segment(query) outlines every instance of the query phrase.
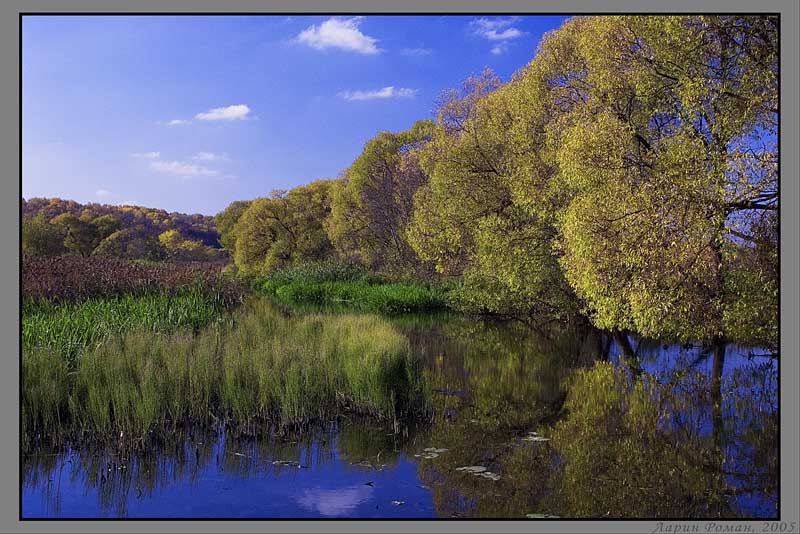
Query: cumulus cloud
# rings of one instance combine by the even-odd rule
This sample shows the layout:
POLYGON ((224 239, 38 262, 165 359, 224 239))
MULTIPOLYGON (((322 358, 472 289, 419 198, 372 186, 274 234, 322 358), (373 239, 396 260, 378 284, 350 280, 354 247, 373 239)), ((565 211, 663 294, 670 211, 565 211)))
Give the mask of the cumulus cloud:
POLYGON ((177 176, 187 177, 200 176, 215 176, 220 175, 218 171, 200 165, 177 161, 159 161, 150 162, 150 169, 159 173, 170 174, 177 176))
POLYGON ((194 118, 206 121, 235 120, 245 119, 251 110, 246 104, 238 104, 225 107, 214 108, 207 111, 196 114, 194 118))
POLYGON ((375 44, 379 41, 362 33, 358 28, 364 17, 344 19, 334 17, 325 21, 318 25, 313 25, 303 31, 296 37, 297 41, 319 50, 324 50, 330 48, 336 48, 342 50, 364 54, 376 54, 381 51, 375 44))
POLYGON ((189 124, 190 122, 189 120, 179 119, 172 119, 165 124, 168 126, 173 126, 189 124))
POLYGON ((412 98, 417 94, 418 90, 407 88, 397 88, 393 86, 388 86, 380 89, 368 91, 344 91, 338 94, 343 99, 351 101, 359 101, 376 99, 399 98, 412 98))
POLYGON ((114 194, 110 191, 105 189, 100 189, 95 192, 95 196, 102 198, 108 197, 114 194))
POLYGON ((525 33, 511 25, 519 21, 519 17, 511 17, 507 18, 492 19, 482 18, 474 20, 469 24, 474 34, 490 41, 497 43, 490 50, 492 54, 498 55, 507 51, 509 41, 523 36, 525 33))
POLYGON ((160 152, 156 151, 151 151, 153 152, 138 153, 134 153, 130 155, 133 157, 138 158, 151 159, 155 159, 159 157, 160 156, 160 152))

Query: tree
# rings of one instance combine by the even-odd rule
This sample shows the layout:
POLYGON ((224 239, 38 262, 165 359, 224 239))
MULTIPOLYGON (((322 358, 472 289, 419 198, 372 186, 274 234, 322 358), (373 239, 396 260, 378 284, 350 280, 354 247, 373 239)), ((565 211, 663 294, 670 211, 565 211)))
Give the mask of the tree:
POLYGON ((208 261, 216 258, 216 250, 211 247, 205 246, 201 242, 189 239, 185 239, 178 231, 173 229, 160 234, 158 240, 161 246, 165 252, 166 258, 175 261, 208 261))
POLYGON ((106 214, 93 218, 90 223, 94 228, 94 237, 93 248, 97 246, 101 241, 122 227, 121 221, 111 214, 106 214))
POLYGON ((115 231, 100 242, 97 247, 93 250, 92 255, 99 256, 108 256, 129 259, 142 259, 154 261, 158 261, 165 258, 166 252, 157 239, 150 237, 143 237, 143 232, 141 228, 135 227, 129 227, 115 231))
POLYGON ((234 261, 237 267, 246 274, 265 274, 276 268, 296 261, 321 260, 331 255, 334 251, 322 223, 330 213, 330 197, 331 181, 320 180, 288 191, 273 191, 270 197, 255 199, 241 216, 235 226, 236 238, 234 261))
MULTIPOLYGON (((544 43, 544 48, 558 47, 562 39, 571 43, 573 59, 551 64, 553 84, 573 93, 578 104, 562 116, 552 130, 557 153, 560 186, 572 196, 561 216, 564 273, 574 289, 585 301, 596 325, 607 328, 630 328, 648 336, 706 340, 720 347, 734 332, 743 333, 750 318, 742 315, 754 305, 753 292, 763 292, 757 307, 777 311, 777 271, 748 258, 764 257, 764 247, 776 249, 777 231, 759 237, 753 234, 777 208, 777 21, 769 17, 682 17, 603 17, 571 20, 544 43)), ((777 324, 775 320, 770 344, 777 346, 777 324)))
POLYGON ((242 215, 250 205, 252 201, 234 201, 224 210, 215 216, 214 221, 217 229, 220 235, 220 242, 224 248, 231 251, 235 250, 236 240, 236 234, 234 230, 238 221, 242 215))
POLYGON ((78 217, 71 213, 63 213, 53 218, 50 222, 58 228, 64 237, 63 243, 67 250, 76 255, 87 256, 91 254, 96 242, 96 229, 87 221, 78 217))
POLYGON ((48 223, 43 213, 32 217, 23 218, 22 223, 22 239, 21 246, 23 255, 38 256, 49 256, 62 254, 66 249, 63 243, 64 237, 55 226, 48 223))
POLYGON ((465 308, 501 313, 562 315, 574 311, 574 299, 560 271, 553 244, 557 235, 554 216, 556 198, 548 188, 554 169, 549 160, 544 127, 552 116, 545 85, 535 83, 537 78, 520 73, 510 83, 500 86, 499 80, 488 71, 467 81, 461 94, 448 93, 439 112, 434 137, 422 153, 423 168, 431 175, 430 183, 420 188, 415 198, 413 222, 408 231, 408 239, 420 258, 434 262, 439 272, 463 276, 464 286, 456 294, 465 308))
POLYGON ((326 222, 327 231, 333 244, 341 255, 358 261, 370 268, 392 272, 401 272, 419 268, 419 261, 405 238, 405 232, 411 217, 413 196, 419 187, 427 181, 427 177, 419 164, 419 151, 431 137, 433 126, 432 121, 418 121, 409 130, 399 133, 381 132, 366 144, 361 154, 334 187, 331 203, 331 216, 326 222))

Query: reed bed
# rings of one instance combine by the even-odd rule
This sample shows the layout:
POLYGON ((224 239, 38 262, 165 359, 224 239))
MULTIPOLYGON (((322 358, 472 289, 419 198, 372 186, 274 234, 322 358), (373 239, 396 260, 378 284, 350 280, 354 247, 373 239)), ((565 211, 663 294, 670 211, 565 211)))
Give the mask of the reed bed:
POLYGON ((152 437, 188 424, 221 423, 249 434, 269 426, 303 425, 313 421, 331 419, 343 412, 367 415, 383 420, 395 421, 428 413, 428 389, 419 363, 412 355, 408 340, 383 319, 374 316, 352 315, 335 316, 315 315, 296 317, 283 315, 268 303, 255 299, 229 316, 229 320, 215 322, 195 335, 189 328, 167 336, 142 329, 119 334, 86 351, 71 368, 54 348, 42 347, 23 348, 23 393, 22 404, 24 448, 74 438, 117 441, 125 445, 143 445, 152 437))
POLYGON ((283 301, 293 303, 336 304, 342 304, 357 310, 391 314, 439 309, 446 305, 443 293, 435 289, 419 285, 395 283, 372 284, 359 281, 324 281, 320 282, 308 281, 297 281, 280 286, 268 280, 261 289, 283 301))
POLYGON ((139 295, 125 295, 91 299, 80 302, 24 302, 22 313, 22 345, 24 349, 48 348, 70 363, 74 362, 86 348, 90 348, 116 334, 135 330, 152 334, 165 334, 188 328, 196 331, 213 320, 221 317, 225 307, 212 295, 208 295, 196 287, 176 296, 162 292, 139 295))
POLYGON ((124 295, 140 295, 154 293, 179 295, 189 290, 201 290, 204 294, 213 296, 227 306, 241 302, 246 291, 246 285, 241 281, 226 275, 224 263, 177 263, 161 262, 154 264, 103 257, 57 256, 53 257, 24 257, 22 269, 22 294, 25 300, 35 302, 79 302, 90 299, 124 295))

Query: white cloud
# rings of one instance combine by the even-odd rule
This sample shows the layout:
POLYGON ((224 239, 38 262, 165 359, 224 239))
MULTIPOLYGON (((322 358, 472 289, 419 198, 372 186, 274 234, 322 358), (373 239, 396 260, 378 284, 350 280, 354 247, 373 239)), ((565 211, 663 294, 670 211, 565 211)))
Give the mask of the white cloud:
POLYGON ((121 206, 133 206, 137 204, 137 201, 135 200, 127 200, 120 203, 118 204, 121 206))
POLYGON ((228 161, 229 159, 226 153, 217 153, 201 151, 191 157, 191 159, 202 161, 228 161))
POLYGON ((516 17, 492 19, 481 18, 471 21, 470 26, 474 34, 483 38, 497 43, 490 50, 492 54, 498 55, 508 51, 508 41, 524 36, 524 32, 511 26, 520 19, 516 17))
POLYGON ((376 45, 378 40, 362 33, 358 28, 364 17, 358 17, 347 19, 334 18, 325 21, 319 25, 313 25, 301 32, 297 37, 297 41, 319 50, 324 50, 328 48, 333 48, 365 54, 376 54, 381 51, 376 45))
POLYGON ((522 32, 515 28, 509 28, 499 33, 495 30, 490 30, 483 33, 484 37, 490 40, 504 40, 513 39, 521 36, 522 32))
POLYGON ((518 17, 509 17, 507 18, 502 18, 488 19, 484 18, 476 19, 471 22, 471 25, 479 31, 486 31, 499 30, 510 26, 521 19, 518 17))
POLYGON ((376 99, 397 98, 412 98, 417 94, 418 90, 407 88, 396 88, 393 86, 388 86, 381 89, 369 91, 346 91, 339 93, 340 97, 346 100, 353 101, 359 101, 376 99))
POLYGON ((133 157, 138 158, 151 159, 155 159, 159 157, 160 156, 160 152, 156 151, 151 151, 153 152, 138 153, 134 153, 130 155, 133 157))
POLYGON ((150 165, 150 169, 160 173, 170 174, 178 176, 188 177, 195 176, 217 176, 219 172, 200 165, 177 161, 153 161, 150 165))
POLYGON ((432 54, 432 49, 428 48, 420 47, 418 48, 405 48, 400 51, 401 55, 410 56, 423 56, 432 54))
POLYGON ((251 110, 246 104, 238 104, 236 105, 231 105, 226 107, 214 108, 207 111, 199 113, 195 115, 196 119, 209 121, 228 120, 240 120, 245 118, 251 110))
POLYGON ((181 125, 190 124, 191 121, 182 119, 174 119, 169 121, 165 124, 168 126, 174 126, 181 125))
POLYGON ((95 192, 96 197, 104 198, 112 195, 114 194, 110 191, 105 189, 100 189, 95 192))

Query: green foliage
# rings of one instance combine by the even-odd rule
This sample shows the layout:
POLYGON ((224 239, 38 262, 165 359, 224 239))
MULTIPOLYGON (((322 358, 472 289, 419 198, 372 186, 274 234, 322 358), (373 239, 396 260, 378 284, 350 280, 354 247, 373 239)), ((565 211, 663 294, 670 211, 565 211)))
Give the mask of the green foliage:
POLYGON ((357 310, 387 313, 398 313, 438 309, 445 306, 444 292, 430 287, 395 283, 371 284, 364 281, 355 282, 335 281, 312 282, 308 281, 298 281, 280 285, 268 279, 262 286, 262 289, 287 302, 307 302, 319 304, 342 304, 357 310))
MULTIPOLYGON (((211 249, 201 249, 215 260, 220 258, 218 234, 214 226, 214 219, 199 214, 189 215, 136 206, 115 206, 95 204, 80 204, 73 201, 58 199, 33 198, 28 200, 22 199, 23 229, 36 219, 37 223, 30 227, 25 253, 32 255, 54 255, 67 252, 84 256, 93 255, 137 259, 159 260, 164 258, 165 252, 157 240, 159 235, 170 230, 177 231, 185 242, 197 242, 211 249), (43 232, 47 235, 49 245, 31 245, 43 232), (54 244, 56 232, 60 235, 61 245, 54 244), (52 228, 43 225, 48 222, 52 228)), ((196 249, 197 245, 189 245, 196 249)))
POLYGON ((216 298, 199 290, 191 290, 181 294, 153 293, 139 296, 125 295, 107 298, 94 298, 78 303, 24 302, 22 316, 22 349, 47 348, 66 361, 73 361, 86 350, 115 334, 135 330, 146 331, 155 334, 173 332, 181 328, 189 327, 196 330, 219 316, 223 309, 216 298))
POLYGON ((766 215, 777 210, 777 24, 772 17, 575 17, 544 38, 534 59, 504 85, 487 73, 467 81, 462 92, 449 92, 441 107, 433 137, 420 154, 422 167, 431 179, 415 193, 413 218, 406 237, 420 258, 434 263, 439 272, 460 276, 463 283, 453 296, 462 309, 542 315, 571 315, 580 305, 599 327, 632 330, 647 336, 710 340, 734 337, 738 342, 776 345, 777 272, 762 261, 777 244, 777 232, 757 235, 766 215))
POLYGON ((55 226, 64 237, 64 247, 70 252, 77 255, 84 256, 90 255, 96 244, 97 240, 96 229, 89 222, 70 213, 63 213, 51 219, 50 223, 55 226))
POLYGON ((433 126, 432 121, 418 121, 409 130, 399 133, 381 132, 366 144, 361 154, 334 187, 331 203, 331 214, 326 223, 328 234, 337 251, 344 257, 359 261, 369 268, 391 272, 402 272, 420 268, 420 263, 407 242, 404 235, 411 216, 413 196, 418 188, 428 180, 419 163, 419 152, 432 136, 433 126))
POLYGON ((555 185, 569 192, 570 200, 560 215, 563 272, 599 327, 630 328, 650 337, 669 336, 684 339, 712 339, 734 336, 743 343, 760 342, 765 338, 743 324, 755 297, 766 308, 754 317, 761 325, 778 303, 772 296, 774 284, 761 275, 741 272, 745 263, 735 260, 753 246, 751 233, 764 213, 777 209, 777 114, 775 84, 777 65, 775 20, 768 17, 598 17, 573 19, 545 40, 535 62, 545 63, 548 80, 572 98, 569 110, 554 123, 550 134, 559 168, 555 185), (765 286, 767 299, 753 295, 755 283, 747 280, 760 280, 765 286))
POLYGON ((235 226, 236 240, 234 259, 236 266, 246 275, 264 275, 275 269, 299 261, 326 259, 332 252, 332 246, 323 227, 323 222, 330 212, 330 181, 319 180, 308 185, 286 191, 274 191, 271 197, 255 199, 241 216, 235 226))
POLYGON ((163 260, 166 256, 166 251, 156 237, 143 237, 140 230, 136 228, 125 228, 114 232, 101 241, 92 252, 92 256, 155 261, 163 260))
POLYGON ((220 242, 224 248, 230 251, 235 250, 236 240, 236 224, 242 215, 250 205, 252 201, 235 201, 213 218, 217 229, 220 235, 220 242))
POLYGON ((458 295, 459 307, 498 313, 561 315, 575 311, 571 293, 561 274, 553 244, 557 235, 553 214, 558 204, 546 185, 553 173, 543 129, 549 117, 541 88, 522 76, 503 86, 489 71, 466 82, 463 94, 451 93, 440 111, 433 141, 422 151, 423 166, 431 177, 430 184, 421 188, 415 196, 414 219, 408 231, 408 239, 421 258, 435 263, 438 272, 464 276, 464 285, 458 295))
POLYGON ((204 245, 197 241, 184 239, 177 230, 169 230, 159 235, 159 242, 165 251, 167 259, 174 261, 193 261, 198 262, 214 260, 217 256, 217 249, 204 245))
POLYGON ((30 256, 51 256, 60 254, 66 252, 66 248, 63 243, 64 237, 54 225, 50 225, 43 214, 39 214, 35 216, 25 218, 21 221, 22 229, 22 235, 21 250, 23 255, 30 256))
POLYGON ((44 442, 84 431, 103 443, 112 439, 135 445, 146 443, 152 432, 162 433, 186 423, 206 423, 216 417, 245 432, 265 422, 287 425, 334 417, 341 409, 389 420, 414 416, 427 411, 427 387, 406 339, 386 321, 377 317, 350 315, 332 317, 316 315, 299 318, 285 317, 264 301, 254 301, 237 311, 229 321, 214 324, 197 335, 185 331, 166 336, 138 330, 108 339, 79 358, 75 372, 69 375, 59 354, 47 349, 24 349, 22 363, 26 386, 23 407, 27 443, 44 442))
POLYGON ((263 281, 278 285, 283 285, 295 282, 321 282, 328 281, 380 283, 385 279, 369 271, 359 264, 355 263, 332 260, 304 262, 298 262, 275 270, 263 281))

